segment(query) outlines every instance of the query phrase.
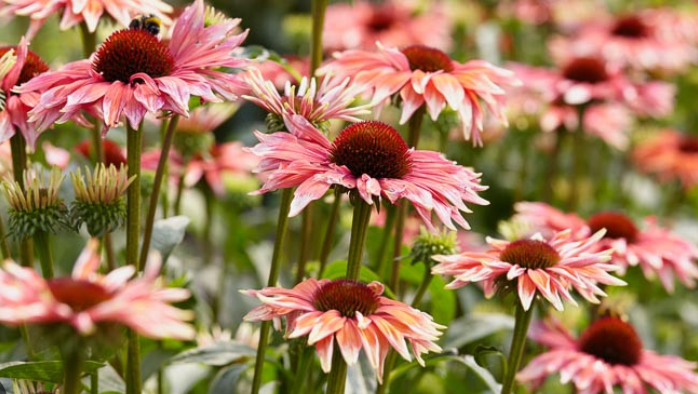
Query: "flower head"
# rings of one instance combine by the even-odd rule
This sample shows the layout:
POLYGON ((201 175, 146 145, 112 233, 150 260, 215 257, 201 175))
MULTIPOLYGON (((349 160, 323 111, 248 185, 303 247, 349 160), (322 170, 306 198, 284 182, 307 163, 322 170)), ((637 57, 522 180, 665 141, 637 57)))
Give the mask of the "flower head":
POLYGON ((491 249, 484 253, 467 252, 457 255, 434 256, 433 259, 442 263, 432 268, 433 274, 442 274, 454 276, 455 280, 448 284, 447 288, 458 288, 473 282, 483 282, 486 296, 490 297, 497 291, 503 292, 516 289, 520 301, 525 310, 529 309, 534 298, 539 295, 545 298, 558 310, 563 310, 562 299, 576 305, 569 291, 572 287, 589 302, 599 303, 597 296, 606 295, 597 284, 624 285, 624 282, 608 274, 618 267, 604 263, 611 259, 611 250, 596 251, 595 246, 604 234, 603 230, 582 241, 572 240, 570 230, 558 233, 548 240, 538 233, 531 237, 510 242, 488 238, 491 249))
POLYGON ((72 276, 46 280, 33 270, 19 266, 12 261, 6 261, 0 272, 0 323, 12 325, 27 324, 68 324, 80 335, 86 336, 97 332, 101 324, 114 323, 128 327, 142 335, 158 339, 162 338, 193 339, 196 331, 183 321, 193 318, 191 312, 180 310, 168 304, 188 299, 189 293, 186 289, 164 288, 158 278, 160 264, 152 259, 147 265, 143 276, 129 280, 135 273, 134 266, 126 266, 116 269, 105 276, 97 273, 100 262, 97 239, 92 239, 80 256, 73 269, 72 276))
POLYGON ((93 112, 103 120, 106 128, 117 126, 123 115, 135 129, 147 114, 166 110, 188 117, 188 103, 191 96, 196 96, 205 101, 220 101, 217 94, 232 101, 243 87, 236 75, 223 72, 220 68, 239 68, 246 62, 230 54, 245 38, 247 33, 235 34, 239 20, 225 20, 216 25, 205 26, 203 0, 198 0, 190 5, 175 23, 171 40, 166 44, 143 29, 132 28, 115 32, 106 40, 90 60, 84 60, 68 64, 58 71, 45 74, 20 88, 19 92, 41 92, 41 98, 30 114, 30 119, 40 129, 45 129, 55 123, 60 123, 84 110, 93 112))
POLYGON ((168 25, 171 21, 166 14, 172 12, 171 6, 159 0, 87 0, 83 1, 73 0, 4 0, 0 7, 0 15, 26 16, 30 17, 30 25, 27 34, 28 39, 32 39, 48 17, 54 14, 62 13, 60 25, 60 30, 68 30, 74 26, 84 22, 90 32, 95 32, 100 19, 106 11, 107 15, 124 26, 128 26, 133 17, 138 14, 155 15, 168 25))
POLYGON ((352 77, 357 84, 365 85, 372 90, 373 104, 381 105, 391 96, 398 93, 402 103, 402 115, 399 124, 404 124, 420 107, 425 106, 432 119, 436 120, 447 105, 457 113, 462 125, 464 136, 468 140, 472 137, 475 144, 482 144, 480 133, 484 126, 484 109, 480 101, 484 102, 492 114, 502 123, 506 125, 507 121, 502 109, 505 97, 503 87, 515 85, 519 82, 511 71, 501 69, 481 60, 473 60, 463 64, 453 60, 443 52, 437 49, 421 45, 408 46, 401 50, 379 46, 376 52, 350 50, 337 54, 336 59, 321 68, 320 73, 331 73, 341 77, 352 77))
POLYGON ((678 179, 686 190, 698 185, 698 137, 682 133, 675 130, 668 129, 658 133, 651 138, 638 144, 633 154, 634 164, 640 171, 656 175, 663 182, 678 179))
POLYGON ((47 177, 45 171, 41 170, 36 171, 26 170, 24 176, 24 188, 16 181, 7 179, 2 182, 2 187, 6 198, 10 206, 9 215, 9 225, 10 231, 14 236, 22 238, 31 237, 38 231, 45 232, 55 232, 57 226, 65 223, 67 209, 59 195, 59 190, 64 178, 60 169, 53 167, 47 177))
POLYGON ((257 170, 268 175, 268 179, 257 193, 262 193, 281 188, 298 187, 291 205, 290 216, 296 215, 309 203, 320 198, 333 186, 356 192, 368 204, 384 197, 394 205, 403 198, 411 202, 429 230, 434 231, 430 216, 433 210, 448 228, 455 229, 454 222, 465 228, 470 228, 460 212, 470 212, 464 202, 484 205, 488 203, 476 193, 487 189, 480 184, 479 174, 445 159, 440 153, 410 149, 395 129, 386 124, 373 121, 357 123, 345 128, 332 142, 302 117, 294 116, 290 133, 283 132, 267 135, 257 132, 256 136, 261 142, 251 150, 262 158, 257 170))
POLYGON ((126 207, 122 196, 136 177, 128 178, 126 168, 122 165, 118 170, 113 164, 108 167, 100 163, 93 172, 86 166, 84 176, 80 169, 70 175, 75 193, 75 199, 71 207, 71 221, 77 229, 84 222, 88 231, 95 238, 118 229, 126 222, 126 207))
MULTIPOLYGON (((353 122, 361 121, 356 116, 370 113, 367 105, 349 107, 355 100, 357 95, 363 91, 365 87, 350 83, 349 77, 342 80, 335 78, 325 77, 318 88, 318 82, 316 78, 302 78, 300 84, 296 86, 290 82, 286 83, 283 96, 281 96, 272 82, 264 79, 260 71, 252 68, 245 79, 252 91, 252 96, 242 96, 246 99, 261 107, 281 120, 278 124, 282 124, 290 117, 294 115, 301 115, 314 125, 320 127, 330 120, 337 119, 353 122)), ((280 127, 269 131, 280 131, 280 127)))
POLYGON ((249 290, 242 292, 257 298, 264 304, 255 308, 245 316, 245 321, 261 321, 274 320, 278 323, 281 317, 286 317, 286 337, 291 338, 307 337, 308 344, 316 347, 323 371, 330 372, 335 340, 343 357, 349 365, 355 365, 362 347, 380 382, 382 382, 384 360, 392 346, 406 360, 412 360, 406 342, 411 345, 412 352, 420 364, 425 365, 421 355, 430 351, 441 352, 440 347, 434 343, 445 327, 435 323, 429 315, 400 302, 381 296, 384 286, 377 282, 366 284, 350 280, 322 280, 308 279, 290 290, 274 287, 268 287, 261 290, 249 290))
POLYGON ((549 347, 548 351, 536 357, 516 376, 521 382, 539 381, 550 375, 559 373, 563 384, 572 382, 580 393, 594 394, 601 393, 613 393, 615 388, 619 388, 625 393, 646 393, 650 388, 662 393, 698 392, 698 375, 694 371, 697 365, 675 356, 661 356, 650 350, 644 349, 640 338, 632 325, 616 317, 604 317, 591 324, 578 339, 573 338, 565 328, 554 322, 539 324, 531 330, 531 337, 540 343, 549 347))
POLYGON ((533 230, 551 233, 568 229, 572 232, 574 239, 581 240, 602 229, 606 230, 603 238, 598 242, 597 250, 613 249, 612 261, 618 268, 621 276, 629 266, 639 266, 648 280, 658 277, 667 291, 674 292, 674 274, 686 287, 694 287, 698 274, 698 266, 694 263, 698 256, 698 247, 689 241, 657 225, 655 217, 646 217, 640 225, 623 213, 610 211, 597 213, 585 220, 574 214, 566 214, 552 207, 542 203, 518 203, 515 208, 517 212, 516 216, 521 220, 530 222, 533 226, 533 230))

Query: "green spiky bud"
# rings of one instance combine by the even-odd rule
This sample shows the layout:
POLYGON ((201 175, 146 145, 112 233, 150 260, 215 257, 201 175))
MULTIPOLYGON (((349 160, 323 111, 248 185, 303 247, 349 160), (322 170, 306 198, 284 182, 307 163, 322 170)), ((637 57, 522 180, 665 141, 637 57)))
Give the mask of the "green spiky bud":
POLYGON ((129 186, 136 176, 128 178, 126 168, 122 165, 118 170, 113 164, 106 168, 104 164, 98 164, 93 173, 87 166, 84 175, 80 169, 70 175, 75 192, 76 199, 71 206, 71 222, 75 228, 79 228, 84 222, 89 233, 94 237, 100 237, 121 227, 125 223, 127 214, 125 203, 123 196, 129 186))
POLYGON ((436 263, 431 256, 440 255, 447 255, 454 254, 458 252, 456 237, 456 232, 444 229, 443 231, 436 233, 431 233, 422 227, 420 230, 420 234, 414 242, 410 255, 413 264, 421 262, 430 267, 436 263))
POLYGON ((66 224, 68 210, 58 194, 64 177, 60 169, 53 167, 48 174, 43 170, 34 171, 28 170, 24 172, 25 189, 23 190, 19 183, 10 179, 6 179, 2 183, 3 191, 10 206, 9 213, 9 231, 15 238, 22 239, 32 237, 39 231, 47 233, 55 233, 58 227, 66 224))

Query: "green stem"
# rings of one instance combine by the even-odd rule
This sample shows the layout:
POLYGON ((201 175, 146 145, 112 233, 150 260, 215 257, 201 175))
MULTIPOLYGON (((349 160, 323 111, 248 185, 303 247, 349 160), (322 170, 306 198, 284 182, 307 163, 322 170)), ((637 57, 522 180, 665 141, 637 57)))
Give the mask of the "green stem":
POLYGON ((328 0, 312 0, 312 21, 313 19, 312 27, 311 50, 311 61, 310 76, 312 77, 322 61, 323 50, 322 45, 322 35, 325 18, 325 12, 328 4, 328 0))
POLYGON ((370 205, 357 195, 355 199, 350 242, 349 251, 347 261, 347 266, 346 279, 358 280, 360 272, 364 247, 370 221, 371 211, 374 205, 370 205))
POLYGON ((302 215, 301 235, 300 240, 299 255, 297 271, 296 272, 295 283, 300 283, 305 276, 306 267, 310 252, 312 227, 313 221, 313 213, 315 206, 311 203, 303 210, 302 215))
POLYGON ((383 384, 378 384, 376 388, 375 394, 385 394, 389 385, 390 374, 385 372, 391 371, 397 357, 397 353, 393 350, 390 350, 386 358, 384 365, 384 369, 383 384))
POLYGON ((103 237, 103 243, 105 251, 107 267, 108 271, 110 272, 117 268, 116 265, 116 259, 114 253, 112 241, 111 237, 111 233, 106 233, 103 237))
POLYGON ((427 290, 432 280, 433 276, 429 267, 425 263, 425 270, 423 278, 421 283, 413 300, 411 304, 412 307, 416 308, 421 301, 427 290))
POLYGON ((307 346, 304 342, 303 347, 300 353, 300 357, 297 369, 296 368, 295 379, 293 383, 291 394, 301 394, 303 390, 310 371, 310 367, 312 363, 314 355, 313 348, 307 346))
POLYGON ((90 375, 90 393, 93 394, 99 394, 99 373, 100 372, 96 371, 90 375))
POLYGON ((96 32, 90 32, 85 22, 81 22, 80 25, 80 29, 82 40, 82 44, 83 54, 85 58, 89 58, 92 53, 96 50, 96 32))
POLYGON ((515 324, 511 347, 504 379, 501 394, 510 394, 515 384, 515 379, 522 359, 527 337, 528 330, 533 314, 534 305, 533 303, 526 312, 520 302, 517 300, 515 320, 515 324))
POLYGON ((61 393, 66 394, 80 394, 82 391, 82 387, 81 378, 83 362, 82 349, 79 347, 70 351, 69 354, 65 355, 63 360, 64 374, 63 388, 61 393))
POLYGON ((54 277, 53 264, 53 260, 50 243, 50 234, 44 231, 37 231, 34 235, 34 240, 36 244, 36 251, 38 255, 42 270, 42 274, 45 279, 50 279, 54 277))
POLYGON ((571 139, 572 168, 572 173, 570 179, 570 186, 566 209, 571 212, 575 211, 577 208, 579 200, 580 184, 583 177, 584 161, 586 158, 586 149, 584 135, 583 119, 584 115, 584 108, 583 106, 578 109, 578 114, 579 124, 577 130, 575 130, 571 139))
POLYGON ((0 218, 0 252, 1 250, 3 260, 12 258, 7 241, 7 236, 5 228, 4 223, 1 217, 0 218))
MULTIPOLYGON (((151 193, 149 199, 149 205, 144 229, 143 242, 141 249, 140 257, 138 261, 138 266, 140 270, 144 266, 147 258, 153 231, 154 221, 159 199, 159 195, 168 158, 179 117, 178 115, 174 115, 170 121, 162 145, 160 155, 151 193)), ((129 172, 130 170, 130 162, 129 164, 129 172)))
POLYGON ((394 227, 396 219, 396 209, 394 205, 390 204, 385 207, 386 211, 386 220, 384 224, 381 240, 375 257, 375 263, 376 271, 381 278, 387 278, 386 252, 388 251, 388 247, 394 227))
MULTIPOLYGON (((14 180, 19 184, 22 191, 25 191, 24 171, 25 173, 27 165, 26 141, 21 133, 17 133, 10 138, 10 142, 12 159, 14 180)), ((27 267, 32 267, 34 262, 33 259, 33 252, 31 246, 31 240, 26 238, 20 241, 20 245, 19 256, 21 265, 27 267)))
POLYGON ((335 231, 338 220, 341 203, 341 193, 338 188, 335 191, 334 200, 332 206, 329 220, 327 226, 320 257, 320 265, 318 275, 319 279, 322 275, 327 263, 334 241, 335 231))
POLYGON ((204 266, 208 265, 211 263, 213 256, 213 251, 212 232, 214 213, 215 204, 217 200, 212 190, 207 185, 203 185, 203 192, 205 200, 205 220, 202 237, 202 261, 204 266))
MULTIPOLYGON (((283 189, 280 205, 275 241, 271 264, 267 285, 270 286, 275 286, 278 280, 281 263, 281 258, 288 222, 288 216, 293 195, 293 188, 283 189)), ((257 350, 251 394, 258 394, 261 386, 261 381, 265 358, 266 351, 268 344, 271 321, 266 321, 262 323, 260 333, 260 339, 257 350)))
POLYGON ((182 171, 178 179, 177 187, 174 204, 173 210, 174 216, 180 215, 181 211, 181 204, 184 188, 184 180, 186 173, 186 169, 189 163, 189 158, 184 158, 182 165, 182 171))
POLYGON ((332 364, 330 373, 328 377, 326 392, 326 394, 344 394, 348 367, 337 345, 335 343, 335 348, 333 354, 332 364))
MULTIPOLYGON (((136 264, 137 271, 141 271, 142 268, 138 262, 138 248, 140 232, 140 204, 141 182, 141 167, 142 129, 134 130, 127 121, 127 152, 128 178, 135 176, 135 180, 129 187, 127 193, 127 224, 126 257, 127 264, 136 264)), ((140 360, 140 347, 137 334, 129 329, 128 336, 128 347, 126 381, 126 394, 141 394, 140 360)))

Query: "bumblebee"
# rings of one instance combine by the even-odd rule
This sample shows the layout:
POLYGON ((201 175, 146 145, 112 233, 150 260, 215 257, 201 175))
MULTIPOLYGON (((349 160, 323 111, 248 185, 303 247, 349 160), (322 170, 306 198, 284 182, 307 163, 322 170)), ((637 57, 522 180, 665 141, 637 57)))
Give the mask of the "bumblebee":
POLYGON ((148 15, 140 15, 135 18, 130 22, 129 27, 131 29, 139 29, 144 30, 154 36, 158 35, 160 31, 162 23, 160 19, 156 16, 152 14, 148 15))

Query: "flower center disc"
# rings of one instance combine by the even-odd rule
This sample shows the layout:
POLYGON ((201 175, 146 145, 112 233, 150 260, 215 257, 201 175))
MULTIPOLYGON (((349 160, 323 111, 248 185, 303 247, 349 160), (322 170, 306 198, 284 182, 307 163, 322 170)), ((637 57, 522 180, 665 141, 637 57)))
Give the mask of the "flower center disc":
MULTIPOLYGON (((33 52, 28 50, 24 65, 22 69, 18 80, 16 84, 18 86, 30 80, 36 76, 49 70, 48 65, 37 55, 33 52)), ((4 47, 0 47, 0 58, 9 51, 14 49, 17 53, 17 46, 6 46, 4 47)))
POLYGON ((579 57, 569 62, 563 69, 563 77, 569 80, 594 84, 602 82, 608 79, 608 77, 604 63, 598 59, 591 57, 579 57))
POLYGON ((615 317, 606 317, 595 322, 584 332, 579 340, 579 349, 583 352, 597 357, 612 365, 620 364, 630 366, 637 364, 640 360, 643 346, 641 340, 632 326, 615 317))
POLYGON ((687 153, 694 154, 698 153, 698 139, 693 138, 686 136, 679 142, 678 149, 682 152, 687 153))
POLYGON ((395 18, 394 15, 395 11, 392 7, 388 6, 384 6, 379 9, 374 10, 369 19, 367 25, 369 30, 375 33, 383 32, 391 28, 395 22, 395 18))
POLYGON ((642 38, 648 36, 648 28, 642 20, 636 16, 627 16, 618 19, 615 24, 611 32, 613 35, 622 37, 631 38, 642 38))
POLYGON ((419 70, 426 72, 431 72, 442 71, 449 72, 453 70, 452 61, 448 55, 440 50, 422 45, 414 45, 403 48, 401 51, 407 58, 412 71, 419 70))
POLYGON ((605 228, 607 232, 603 238, 608 238, 617 239, 621 238, 625 239, 628 243, 636 242, 639 231, 631 219, 624 215, 616 212, 602 212, 592 216, 587 222, 587 224, 593 233, 605 228))
POLYGON ((511 264, 518 265, 524 268, 535 269, 548 268, 554 266, 560 261, 561 257, 554 248, 545 242, 536 240, 525 239, 512 242, 500 253, 500 259, 511 264))
POLYGON ((365 121, 367 122, 356 123, 344 129, 335 139, 331 151, 331 159, 335 164, 346 166, 355 177, 361 177, 364 173, 375 179, 389 178, 400 179, 406 175, 412 165, 408 153, 408 147, 396 129, 386 124, 375 121, 365 121))
POLYGON ((363 283, 351 280, 342 279, 331 281, 315 292, 314 300, 314 304, 317 309, 321 311, 337 310, 343 317, 354 317, 355 313, 359 312, 365 316, 369 315, 374 313, 378 307, 379 296, 369 287, 363 283))
POLYGON ((70 278, 59 278, 48 281, 48 286, 51 292, 57 301, 68 305, 75 311, 83 311, 99 304, 109 299, 110 295, 103 287, 92 282, 81 280, 74 280, 70 278))
POLYGON ((128 29, 115 32, 104 42, 97 52, 92 66, 95 72, 100 73, 104 79, 110 82, 120 81, 124 83, 129 83, 132 76, 138 73, 144 73, 153 78, 169 75, 174 66, 174 59, 168 48, 164 45, 154 36, 142 29, 128 29))

